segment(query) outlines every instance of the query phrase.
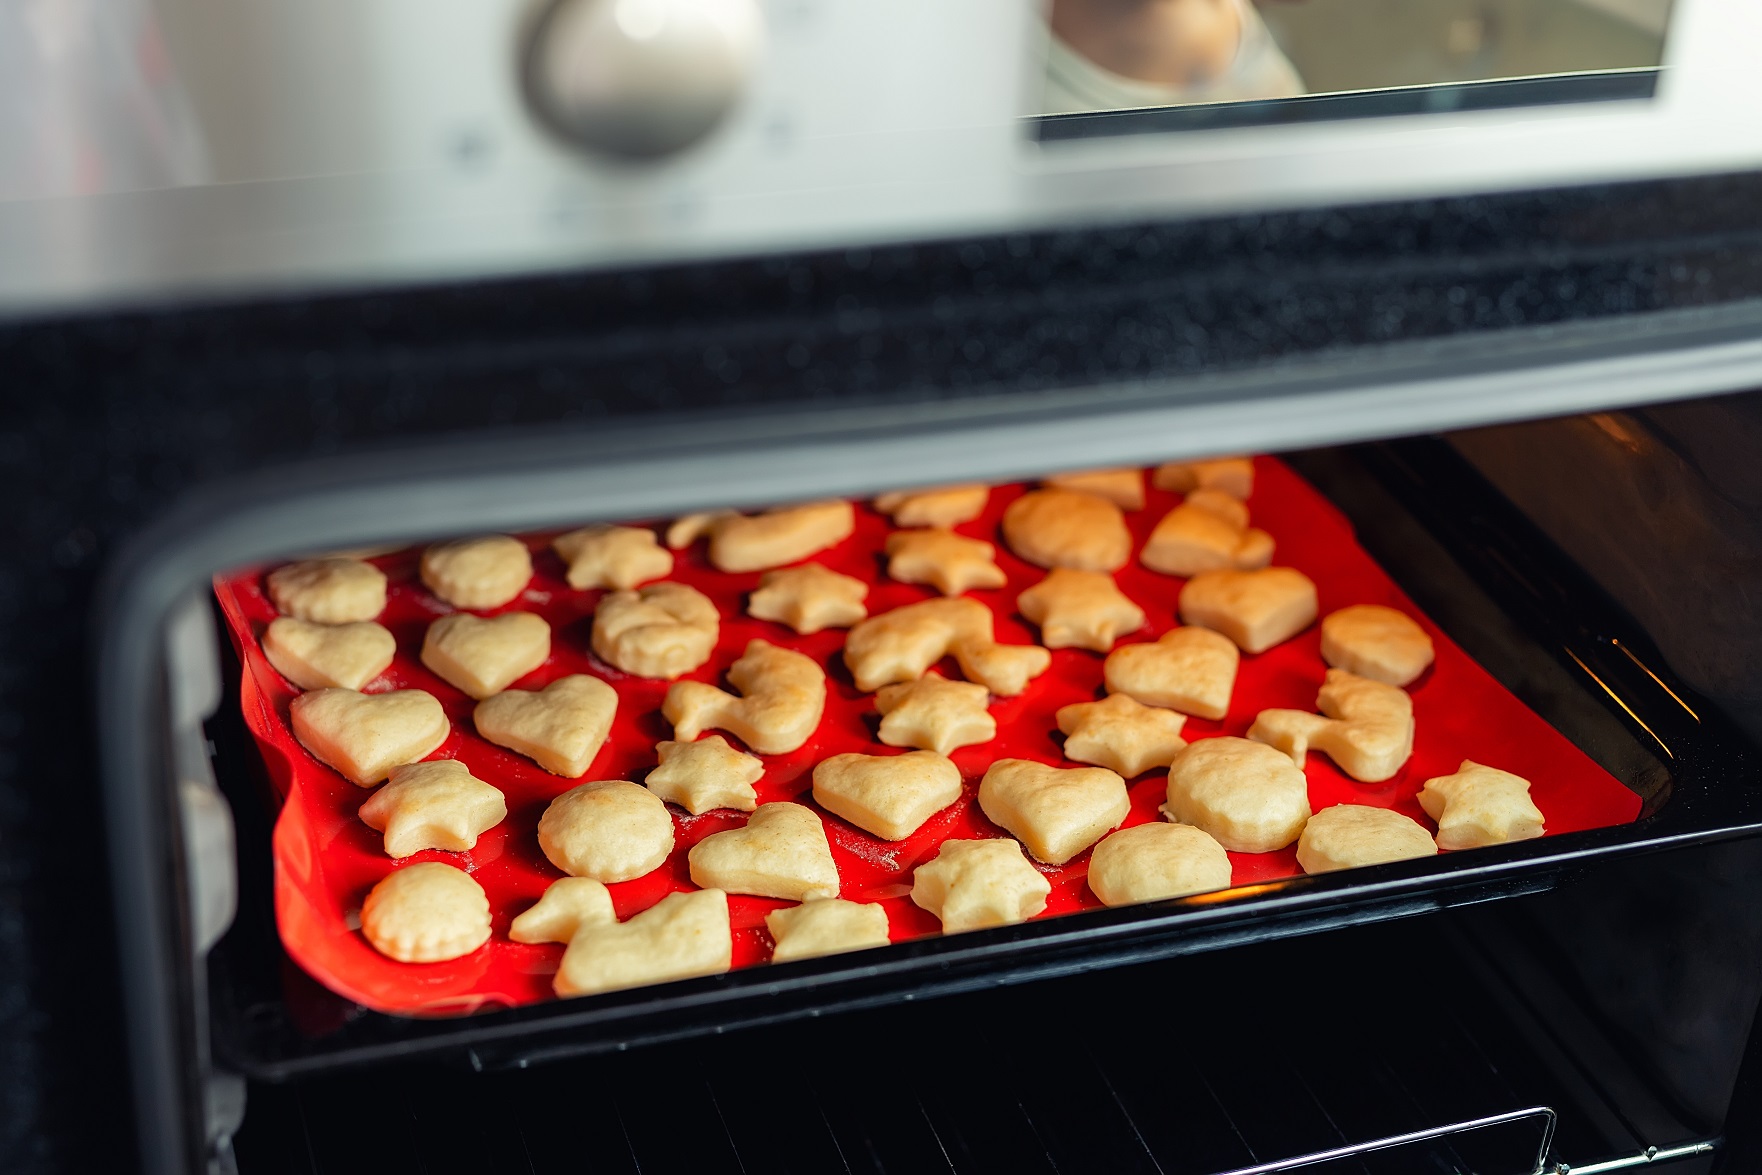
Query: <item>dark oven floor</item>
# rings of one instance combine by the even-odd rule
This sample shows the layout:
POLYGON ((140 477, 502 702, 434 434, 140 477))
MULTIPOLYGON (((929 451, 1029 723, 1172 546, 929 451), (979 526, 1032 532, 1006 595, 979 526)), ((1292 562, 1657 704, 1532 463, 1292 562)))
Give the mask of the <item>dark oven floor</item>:
MULTIPOLYGON (((274 1172, 684 1172, 1002 1172, 1211 1173, 1283 1169, 1285 1160, 1410 1134, 1423 1136, 1379 1150, 1305 1165, 1305 1171, 1531 1173, 1546 1145, 1549 1172, 1644 1153, 1649 1146, 1693 1152, 1693 1132, 1655 1098, 1489 910, 1409 920, 1055 981, 749 1030, 618 1055, 487 1073, 432 1067, 381 1068, 278 1087, 254 1086, 236 1152, 244 1175, 274 1172), (1495 1120, 1476 1129, 1440 1130, 1479 1119, 1495 1120)), ((1699 1169, 1696 1157, 1672 1170, 1699 1169)))

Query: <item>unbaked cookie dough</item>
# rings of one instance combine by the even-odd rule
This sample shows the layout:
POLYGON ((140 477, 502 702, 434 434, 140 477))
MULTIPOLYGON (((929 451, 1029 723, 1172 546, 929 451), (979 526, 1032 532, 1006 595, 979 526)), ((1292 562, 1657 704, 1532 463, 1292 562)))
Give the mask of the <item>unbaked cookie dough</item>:
POLYGON ((648 773, 644 785, 664 800, 677 804, 696 816, 719 807, 751 812, 757 807, 757 797, 753 785, 763 776, 764 766, 757 757, 734 749, 723 737, 714 735, 695 741, 663 741, 655 745, 660 764, 648 773))
POLYGON ((273 667, 301 690, 332 688, 359 690, 391 665, 397 646, 390 632, 372 620, 333 625, 315 623, 283 616, 269 623, 263 635, 262 649, 273 667))
POLYGON ((1229 638, 1208 628, 1191 626, 1169 630, 1156 643, 1129 645, 1112 651, 1104 664, 1104 681, 1110 693, 1124 694, 1146 705, 1164 707, 1214 720, 1226 717, 1240 661, 1239 650, 1229 638))
POLYGON ((1388 809, 1364 805, 1340 804, 1316 812, 1307 822, 1298 844, 1297 861, 1306 873, 1314 874, 1434 855, 1438 847, 1424 827, 1408 817, 1388 809))
POLYGON ((979 804, 988 818, 1022 841, 1035 859, 1054 865, 1064 864, 1120 825, 1129 813, 1129 798, 1123 779, 1113 771, 1098 767, 1060 768, 1022 759, 1000 759, 990 765, 978 789, 979 804))
POLYGON ((687 857, 692 880, 696 885, 735 893, 800 901, 839 896, 840 882, 821 818, 810 809, 794 802, 776 802, 759 805, 744 826, 710 835, 692 847, 687 857))
POLYGON ((538 692, 509 689, 479 702, 473 713, 474 727, 486 740, 529 757, 547 772, 568 778, 578 778, 585 774, 608 736, 617 705, 617 693, 603 681, 589 675, 577 674, 557 679, 538 692))
POLYGON ((1304 767, 1308 749, 1324 752, 1348 775, 1362 782, 1380 782, 1393 778, 1411 755, 1415 732, 1411 698, 1400 688, 1362 678, 1341 669, 1329 669, 1317 700, 1320 715, 1297 710, 1273 709, 1262 711, 1247 734, 1250 739, 1268 744, 1290 755, 1298 768, 1304 767))
POLYGON ((427 668, 474 699, 481 700, 500 692, 520 678, 540 667, 551 654, 551 631, 547 622, 539 615, 518 611, 487 618, 461 613, 436 618, 427 628, 420 659, 427 668))
POLYGON ((420 568, 422 582, 439 599, 458 608, 485 610, 502 607, 520 595, 532 578, 533 569, 529 550, 520 540, 506 535, 495 535, 433 544, 423 552, 420 568))
POLYGON ((719 635, 720 617, 714 603, 696 589, 681 583, 666 581, 636 589, 610 593, 601 600, 594 614, 591 642, 595 654, 611 666, 636 676, 672 680, 703 665, 710 658, 719 635))
POLYGON ((266 585, 270 599, 280 614, 311 623, 338 625, 375 620, 385 608, 387 580, 383 572, 360 559, 333 557, 296 562, 276 569, 267 576, 266 585))
POLYGON ((854 531, 854 509, 848 501, 827 501, 777 509, 753 516, 733 514, 719 517, 710 528, 709 558, 712 564, 724 572, 748 572, 778 567, 804 559, 841 542, 854 531))
POLYGON ((1090 888, 1105 905, 1114 907, 1227 889, 1232 885, 1232 867, 1226 850, 1204 830, 1186 824, 1152 823, 1118 831, 1104 838, 1092 852, 1087 877, 1090 888))
POLYGON ((1019 923, 1044 911, 1052 885, 1027 859, 1020 844, 1012 839, 952 839, 942 843, 935 858, 915 869, 911 897, 914 903, 938 917, 946 934, 1019 923))
POLYGON ((915 681, 883 687, 876 695, 876 708, 883 716, 877 736, 886 745, 918 747, 945 755, 958 748, 990 741, 996 734, 996 721, 987 708, 990 696, 983 684, 950 681, 932 673, 915 681))
POLYGON ((1129 779, 1157 767, 1167 767, 1176 753, 1188 744, 1181 734, 1186 718, 1168 709, 1146 706, 1123 694, 1112 694, 1102 701, 1071 704, 1058 709, 1055 718, 1060 730, 1067 736, 1063 752, 1067 758, 1104 767, 1129 779))
POLYGON ((301 694, 290 702, 291 727, 297 740, 318 759, 361 787, 370 787, 385 779, 392 768, 425 759, 445 741, 451 729, 440 703, 428 692, 410 689, 370 695, 343 689, 320 689, 301 694))
POLYGON ((813 798, 825 809, 876 836, 889 841, 900 841, 914 834, 934 815, 962 797, 962 774, 946 756, 933 751, 919 750, 896 755, 880 756, 851 753, 836 755, 820 762, 813 770, 813 798))
POLYGON ((397 870, 376 884, 366 897, 361 912, 362 931, 370 944, 383 955, 403 963, 435 963, 465 956, 485 944, 491 933, 489 900, 478 882, 461 869, 439 862, 422 862, 397 870))
POLYGON ((360 807, 358 815, 367 826, 383 834, 386 855, 401 859, 428 848, 461 853, 474 848, 480 835, 499 824, 508 814, 502 791, 473 776, 464 763, 446 759, 394 767, 387 782, 360 807))
POLYGON ((659 544, 654 532, 646 527, 593 525, 558 535, 552 542, 553 548, 567 565, 566 580, 576 590, 599 588, 626 590, 670 574, 674 565, 673 554, 659 544))
POLYGON ((674 823, 662 800, 644 787, 620 779, 585 783, 553 799, 538 823, 538 843, 546 858, 564 873, 610 883, 641 877, 663 864, 674 845, 674 823))
POLYGON ((591 878, 565 877, 554 881, 546 888, 539 901, 514 919, 507 933, 511 941, 525 944, 568 943, 583 926, 616 924, 617 919, 610 892, 604 884, 591 878))
POLYGON ((1222 735, 1193 742, 1176 756, 1170 768, 1164 814, 1174 821, 1203 829, 1229 851, 1256 853, 1275 851, 1297 840, 1310 815, 1306 777, 1287 756, 1263 743, 1222 735))
POLYGON ((707 683, 688 681, 671 685, 663 701, 662 714, 674 726, 677 739, 690 742, 706 729, 719 728, 732 732, 758 754, 788 754, 800 748, 814 734, 823 714, 826 696, 826 675, 814 659, 755 638, 728 671, 729 682, 742 694, 737 697, 707 683))
POLYGON ((1544 817, 1530 796, 1530 782, 1517 775, 1464 759, 1457 773, 1427 780, 1417 797, 1423 809, 1439 826, 1436 842, 1439 848, 1452 851, 1535 838, 1544 834, 1544 817))
POLYGON ((765 572, 748 602, 748 614, 756 618, 775 621, 786 625, 801 635, 810 635, 828 628, 847 628, 867 618, 865 601, 869 588, 862 580, 833 571, 816 562, 765 572))
POLYGON ((1361 604, 1337 610, 1323 619, 1321 627, 1321 653, 1327 664, 1371 680, 1403 688, 1419 677, 1434 660, 1433 641, 1414 619, 1395 609, 1377 605, 1361 604))
POLYGON ((571 997, 725 972, 732 964, 732 937, 726 894, 717 889, 668 894, 653 906, 621 923, 583 925, 570 939, 552 986, 559 996, 571 997))
POLYGON ((885 946, 890 942, 888 919, 884 907, 873 903, 859 903, 833 898, 808 901, 796 906, 772 911, 765 916, 766 926, 776 943, 770 960, 775 963, 885 946))
POLYGON ((885 552, 889 557, 887 574, 900 582, 930 585, 947 597, 959 596, 970 590, 999 588, 1007 583, 1007 575, 994 562, 995 550, 992 544, 943 529, 926 529, 895 531, 885 541, 885 552))

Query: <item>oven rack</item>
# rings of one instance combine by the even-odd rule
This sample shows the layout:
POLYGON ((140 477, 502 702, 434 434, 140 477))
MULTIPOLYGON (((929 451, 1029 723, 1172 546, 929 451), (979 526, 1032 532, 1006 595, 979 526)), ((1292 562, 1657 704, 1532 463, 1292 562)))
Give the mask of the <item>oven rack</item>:
POLYGON ((1524 949, 1482 928, 1498 910, 1485 909, 1087 975, 1025 988, 1013 988, 763 1027, 612 1055, 500 1070, 408 1065, 251 1088, 251 1114, 237 1144, 241 1170, 306 1175, 361 1169, 490 1172, 687 1172, 1006 1173, 1010 1175, 1261 1175, 1275 1171, 1580 1175, 1704 1154, 1713 1146, 1680 1121, 1638 1074, 1599 1060, 1605 1042, 1554 1006, 1569 997, 1527 970, 1508 974, 1501 961, 1524 949))

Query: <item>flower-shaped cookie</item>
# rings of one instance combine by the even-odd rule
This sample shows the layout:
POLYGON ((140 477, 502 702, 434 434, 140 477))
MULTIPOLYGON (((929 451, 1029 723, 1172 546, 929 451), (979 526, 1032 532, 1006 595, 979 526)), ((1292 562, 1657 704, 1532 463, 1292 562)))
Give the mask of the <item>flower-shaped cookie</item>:
POLYGON ((552 985, 558 996, 569 997, 725 972, 732 963, 732 937, 726 894, 716 889, 667 894, 657 904, 621 923, 594 923, 581 926, 570 940, 552 985))
POLYGON ((989 487, 980 483, 954 486, 884 493, 876 497, 874 503, 876 510, 890 515, 895 525, 902 527, 951 527, 975 519, 983 513, 989 494, 989 487))
POLYGON ((608 884, 646 875, 665 861, 674 846, 674 825, 663 801, 642 786, 619 779, 584 783, 554 798, 537 824, 540 849, 551 863, 571 876, 588 877, 608 884))
POLYGON ((403 765, 391 770, 389 782, 375 792, 358 810, 359 817, 371 828, 384 834, 384 850, 389 857, 402 858, 428 848, 462 853, 473 848, 482 833, 498 825, 508 814, 503 792, 473 776, 465 765, 453 759, 403 765))
POLYGON ((1103 768, 1059 768, 1023 759, 1001 759, 993 763, 981 781, 978 796, 984 815, 1022 841, 1035 859, 1054 865, 1064 864, 1120 825, 1129 813, 1129 797, 1121 776, 1103 768))
POLYGON ((1530 797, 1530 783, 1520 776, 1464 759, 1457 773, 1427 780, 1417 797, 1423 809, 1438 824, 1437 847, 1447 850, 1459 850, 1540 837, 1544 831, 1544 816, 1530 797))
POLYGON ((1092 852, 1087 877, 1090 888, 1104 904, 1112 907, 1190 895, 1230 888, 1233 870, 1226 850, 1204 830, 1184 824, 1154 823, 1116 831, 1102 840, 1092 852))
POLYGON ((423 552, 420 568, 422 582, 441 600, 455 607, 476 610, 494 609, 509 603, 525 589, 533 574, 530 552, 522 542, 505 534, 433 544, 423 552))
POLYGON ((361 787, 370 787, 385 779, 393 767, 422 760, 442 745, 451 729, 438 700, 423 690, 403 690, 371 695, 343 689, 319 689, 302 694, 290 703, 291 726, 298 741, 317 758, 361 787))
POLYGON ((1341 804, 1317 811, 1307 822, 1299 840, 1296 859, 1306 873, 1314 874, 1434 855, 1438 849, 1429 833, 1417 822, 1393 810, 1363 805, 1341 804))
POLYGON ((835 898, 809 900, 796 906, 772 911, 765 916, 766 926, 776 943, 770 960, 775 963, 884 946, 890 942, 888 917, 880 904, 850 902, 835 898))
POLYGON ((625 590, 671 574, 674 562, 672 554, 660 546, 653 531, 645 527, 593 525, 558 535, 551 544, 567 565, 567 581, 573 589, 607 588, 625 590))
POLYGON ((1329 755, 1344 772, 1361 782, 1381 782, 1394 776, 1411 754, 1415 729, 1411 698, 1400 688, 1364 679, 1340 669, 1329 669, 1317 700, 1320 715, 1289 709, 1262 710, 1248 733, 1249 738, 1269 744, 1290 755, 1299 769, 1305 764, 1307 751, 1312 748, 1329 755))
POLYGON ((706 729, 721 728, 736 734, 753 750, 762 754, 785 754, 800 748, 813 734, 823 714, 826 695, 825 672, 808 656, 756 639, 749 642, 743 656, 729 668, 729 682, 742 693, 738 697, 702 682, 678 682, 669 688, 661 712, 674 725, 677 739, 690 742, 706 729))
POLYGON ((1433 642, 1416 621, 1398 610, 1378 605, 1354 605, 1335 611, 1323 619, 1321 630, 1321 653, 1327 664, 1391 686, 1405 687, 1421 675, 1434 659, 1433 642))
POLYGON ((472 715, 477 732, 487 740, 533 759, 540 767, 553 774, 575 779, 584 775, 607 738, 617 706, 617 694, 608 684, 590 675, 576 674, 557 679, 538 692, 510 689, 479 702, 472 715))
POLYGON ((877 709, 883 716, 877 735, 886 745, 918 747, 945 755, 957 748, 989 741, 996 736, 996 721, 986 708, 990 697, 984 685, 950 681, 932 673, 912 682, 883 687, 876 696, 877 709))
POLYGON ((361 928, 369 943, 383 955, 404 963, 429 963, 449 960, 471 953, 488 940, 492 928, 488 898, 476 880, 463 871, 445 863, 422 862, 399 869, 377 883, 365 898, 361 912, 361 928))
POLYGON ((844 659, 859 689, 869 693, 891 683, 912 681, 953 650, 958 641, 976 641, 987 645, 993 642, 993 614, 986 606, 968 597, 925 601, 899 607, 867 619, 852 629, 845 643, 844 659))
POLYGON ((775 802, 758 806, 744 826, 710 835, 692 847, 688 855, 691 878, 696 885, 728 892, 801 901, 839 896, 840 882, 822 821, 811 809, 795 803, 775 802))
POLYGON ((799 566, 769 571, 761 576, 759 587, 749 598, 748 614, 754 617, 783 623, 804 636, 830 628, 849 627, 865 619, 868 585, 861 580, 835 572, 817 563, 808 563, 799 566))
POLYGON ((1232 639, 1243 651, 1253 654, 1265 651, 1302 631, 1316 618, 1318 607, 1315 584, 1301 573, 1290 568, 1274 567, 1255 570, 1226 570, 1202 572, 1187 581, 1180 594, 1179 611, 1182 622, 1213 629, 1232 639))
POLYGON ((1177 754, 1170 768, 1164 814, 1171 820, 1203 829, 1229 851, 1257 853, 1281 849, 1297 839, 1310 815, 1307 778, 1288 757, 1263 744, 1240 738, 1222 736, 1198 740, 1177 754))
POLYGON ((497 693, 543 664, 551 652, 551 631, 544 619, 532 613, 515 611, 484 619, 464 612, 438 618, 428 625, 421 654, 421 662, 443 679, 475 699, 484 699, 497 693))
POLYGON ((607 594, 599 603, 594 615, 591 642, 594 652, 608 664, 636 676, 672 680, 701 666, 711 655, 719 635, 720 617, 715 605, 694 587, 670 581, 607 594))
POLYGON ((1131 554, 1131 537, 1117 504, 1092 494, 1059 489, 1043 489, 1029 492, 1010 504, 1004 514, 1002 526, 1005 541, 1015 554, 1036 566, 1112 573, 1126 564, 1131 554))
POLYGON ((1104 679, 1109 692, 1127 695, 1144 704, 1173 709, 1211 719, 1225 718, 1241 657, 1235 644, 1220 633, 1199 626, 1169 630, 1155 643, 1129 645, 1112 651, 1104 664, 1104 679))
POLYGON ((958 800, 963 792, 960 772, 946 756, 932 751, 919 750, 891 756, 876 756, 853 753, 839 754, 822 761, 813 770, 813 797, 819 805, 865 831, 888 841, 902 840, 914 834, 931 816, 958 800))
POLYGON ((655 744, 660 764, 646 776, 645 785, 664 800, 680 805, 693 815, 724 807, 750 812, 757 807, 757 795, 752 785, 763 776, 763 763, 754 756, 734 749, 719 735, 694 741, 663 741, 655 744))
POLYGON ((935 858, 914 870, 911 900, 938 917, 946 934, 1000 926, 1024 921, 1043 911, 1052 888, 1046 877, 1027 860, 1019 843, 1011 839, 981 840, 952 839, 942 843, 935 858))
POLYGON ((334 625, 313 623, 283 616, 269 623, 263 635, 262 647, 271 664, 292 683, 302 689, 338 688, 359 690, 390 666, 397 649, 391 633, 373 620, 334 625))
POLYGON ((1017 603, 1023 615, 1041 628, 1043 642, 1047 648, 1080 647, 1106 654, 1119 636, 1135 631, 1144 625, 1145 613, 1120 590, 1111 575, 1058 567, 1037 584, 1020 593, 1017 603))
POLYGON ((963 536, 948 530, 931 529, 895 531, 886 539, 885 550, 889 556, 888 575, 901 582, 929 584, 950 598, 970 590, 1002 587, 1007 581, 1007 575, 994 563, 995 548, 989 543, 963 536))
POLYGON ((1129 779, 1155 767, 1166 767, 1177 752, 1187 745, 1181 733, 1186 717, 1170 710, 1143 705, 1125 694, 1114 694, 1101 701, 1068 705, 1057 710, 1056 720, 1060 730, 1067 736, 1064 751, 1066 757, 1079 762, 1098 764, 1129 779))
POLYGON ((269 598, 281 614, 306 622, 337 625, 374 620, 383 611, 386 601, 387 576, 372 565, 357 559, 340 557, 308 560, 283 566, 270 573, 266 580, 269 598))

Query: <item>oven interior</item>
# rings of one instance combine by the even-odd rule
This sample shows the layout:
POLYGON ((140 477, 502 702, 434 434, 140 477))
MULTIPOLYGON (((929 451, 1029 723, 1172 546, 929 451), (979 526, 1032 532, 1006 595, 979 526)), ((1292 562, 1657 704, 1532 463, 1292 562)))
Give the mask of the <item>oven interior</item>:
MULTIPOLYGON (((1733 463, 1684 439, 1728 433, 1750 406, 1730 400, 1667 410, 1579 418, 1282 455, 1351 519, 1361 543, 1425 612, 1492 675, 1642 798, 1641 820, 1422 876, 1387 865, 1313 892, 1044 940, 998 935, 959 954, 912 956, 899 969, 831 969, 729 998, 631 999, 604 1018, 547 1006, 438 1022, 369 1013, 330 995, 285 959, 276 933, 268 842, 274 816, 261 760, 237 712, 238 665, 222 639, 203 644, 218 679, 185 694, 218 700, 197 744, 174 740, 172 756, 208 762, 236 842, 181 808, 184 930, 200 961, 190 975, 193 1052, 185 1069, 209 1153, 246 1171, 331 1171, 417 1161, 430 1170, 1119 1170, 1229 1172, 1285 1170, 1585 1171, 1636 1157, 1710 1170, 1740 1078, 1743 1039, 1705 1037, 1712 1000, 1747 1025, 1762 947, 1737 895, 1762 867, 1745 835, 1762 826, 1762 807, 1742 772, 1752 752, 1740 722, 1748 683, 1720 625, 1676 624, 1635 592, 1649 550, 1688 585, 1678 514, 1702 499, 1730 501, 1733 463), (1600 471, 1641 496, 1613 507, 1597 476, 1548 479, 1541 468, 1600 471), (217 854, 236 870, 236 915, 215 888, 217 854), (1704 975, 1684 975, 1691 949, 1718 942, 1704 975)), ((172 721, 204 708, 171 690, 172 721)))

